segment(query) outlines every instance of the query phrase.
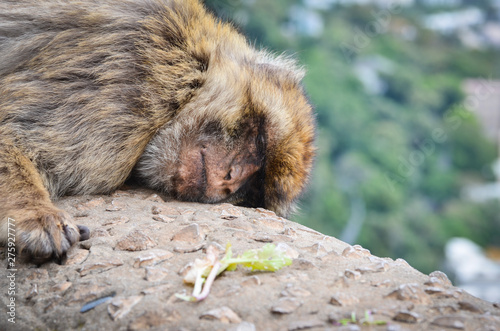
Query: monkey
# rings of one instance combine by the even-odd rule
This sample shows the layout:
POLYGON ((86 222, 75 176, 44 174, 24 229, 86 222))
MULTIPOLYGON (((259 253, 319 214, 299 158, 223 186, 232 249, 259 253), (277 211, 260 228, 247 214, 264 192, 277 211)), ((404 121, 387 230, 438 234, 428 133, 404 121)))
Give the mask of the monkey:
POLYGON ((88 237, 88 229, 75 224, 71 216, 53 204, 60 196, 77 195, 110 194, 132 177, 146 187, 162 192, 174 199, 204 203, 230 203, 241 206, 267 208, 284 217, 295 210, 296 203, 308 184, 316 152, 315 142, 316 120, 312 105, 303 87, 304 69, 290 56, 273 54, 255 47, 230 23, 219 20, 198 0, 43 0, 0 0, 0 242, 7 242, 9 221, 15 221, 16 249, 32 261, 60 260, 73 244, 88 237))

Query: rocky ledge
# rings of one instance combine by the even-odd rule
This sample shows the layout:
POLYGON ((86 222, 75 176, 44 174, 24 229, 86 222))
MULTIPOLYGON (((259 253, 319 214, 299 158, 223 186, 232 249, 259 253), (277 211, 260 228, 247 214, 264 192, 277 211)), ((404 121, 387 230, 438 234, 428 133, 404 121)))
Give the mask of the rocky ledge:
MULTIPOLYGON (((78 224, 86 225, 91 231, 91 238, 72 248, 63 264, 47 263, 38 267, 16 261, 16 272, 4 268, 0 279, 2 314, 0 321, 0 330, 278 330, 500 330, 500 305, 483 301, 453 286, 445 275, 438 271, 425 276, 403 261, 377 257, 361 246, 352 246, 298 224, 279 217, 268 210, 241 208, 226 204, 208 205, 165 201, 154 192, 141 190, 118 191, 111 196, 69 197, 58 202, 58 206, 70 212, 78 224), (235 254, 272 242, 293 259, 292 265, 275 272, 251 272, 242 268, 221 274, 216 280, 207 299, 195 303, 178 300, 176 293, 190 293, 192 288, 182 282, 187 266, 197 258, 204 258, 207 246, 212 245, 223 251, 226 243, 231 243, 235 254)), ((2 263, 8 265, 5 247, 0 256, 2 263)))

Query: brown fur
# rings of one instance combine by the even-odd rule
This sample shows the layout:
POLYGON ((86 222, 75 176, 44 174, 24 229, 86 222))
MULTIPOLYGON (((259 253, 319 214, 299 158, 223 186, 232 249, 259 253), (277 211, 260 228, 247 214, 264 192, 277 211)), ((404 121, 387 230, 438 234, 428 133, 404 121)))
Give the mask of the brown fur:
POLYGON ((21 249, 35 256, 60 255, 78 239, 78 231, 67 214, 55 208, 49 200, 62 195, 108 193, 116 189, 133 174, 150 187, 162 190, 180 199, 214 203, 224 201, 255 207, 266 207, 282 215, 287 214, 306 185, 314 157, 314 116, 300 84, 303 73, 292 60, 253 49, 230 24, 218 22, 197 0, 135 0, 73 1, 0 0, 0 223, 0 240, 5 241, 7 216, 16 219, 21 249))

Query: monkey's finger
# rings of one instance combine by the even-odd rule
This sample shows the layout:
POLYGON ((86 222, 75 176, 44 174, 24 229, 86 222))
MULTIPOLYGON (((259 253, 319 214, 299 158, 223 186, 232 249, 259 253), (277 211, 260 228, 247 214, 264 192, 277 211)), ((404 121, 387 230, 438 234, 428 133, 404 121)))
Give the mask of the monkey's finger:
POLYGON ((81 225, 77 225, 78 228, 80 233, 80 241, 84 241, 89 239, 90 235, 90 231, 88 227, 81 225))

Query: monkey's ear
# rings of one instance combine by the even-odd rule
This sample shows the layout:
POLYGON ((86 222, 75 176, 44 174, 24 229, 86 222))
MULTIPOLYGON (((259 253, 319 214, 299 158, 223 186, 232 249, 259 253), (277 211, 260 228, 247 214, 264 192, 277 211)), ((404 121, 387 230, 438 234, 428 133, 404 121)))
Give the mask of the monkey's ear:
POLYGON ((275 74, 279 74, 284 75, 289 77, 293 80, 297 82, 301 82, 305 76, 305 69, 301 66, 298 65, 296 60, 292 57, 285 54, 281 54, 276 56, 264 50, 263 50, 258 53, 258 56, 256 62, 257 66, 271 71, 275 74))

